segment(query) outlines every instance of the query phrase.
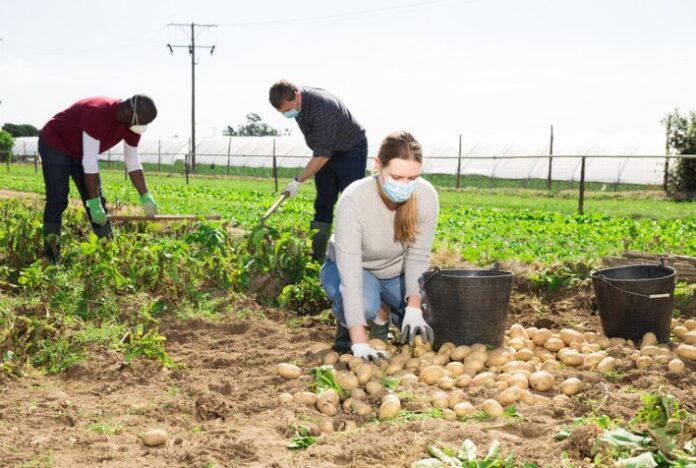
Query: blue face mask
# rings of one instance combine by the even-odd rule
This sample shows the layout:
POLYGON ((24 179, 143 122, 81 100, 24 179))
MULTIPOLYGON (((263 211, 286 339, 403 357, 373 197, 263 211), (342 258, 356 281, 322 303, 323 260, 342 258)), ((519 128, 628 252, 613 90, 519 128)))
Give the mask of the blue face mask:
POLYGON ((402 203, 408 200, 412 195, 416 187, 416 180, 410 181, 406 183, 398 182, 386 176, 384 176, 383 190, 386 196, 392 201, 396 203, 402 203))
POLYGON ((294 119, 299 115, 300 111, 300 110, 295 109, 291 109, 291 110, 284 112, 283 113, 284 116, 290 119, 294 119))

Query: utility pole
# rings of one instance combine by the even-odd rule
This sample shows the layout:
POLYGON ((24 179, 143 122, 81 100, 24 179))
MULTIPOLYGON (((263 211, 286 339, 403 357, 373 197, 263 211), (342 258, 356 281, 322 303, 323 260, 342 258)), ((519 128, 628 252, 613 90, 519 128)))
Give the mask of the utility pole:
POLYGON ((190 27, 190 43, 186 45, 173 45, 168 43, 167 46, 173 55, 173 48, 187 48, 191 57, 191 137, 190 152, 191 172, 196 173, 196 160, 195 105, 195 84, 196 48, 210 49, 210 55, 214 54, 215 45, 196 45, 195 41, 196 37, 195 31, 197 27, 202 29, 218 27, 214 24, 197 24, 193 22, 189 24, 179 23, 172 23, 168 25, 182 28, 185 31, 184 27, 190 27))

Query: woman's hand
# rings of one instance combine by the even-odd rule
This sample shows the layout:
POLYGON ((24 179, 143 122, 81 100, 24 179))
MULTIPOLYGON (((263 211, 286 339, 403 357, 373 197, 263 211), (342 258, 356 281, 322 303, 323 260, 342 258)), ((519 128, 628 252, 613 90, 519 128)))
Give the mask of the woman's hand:
POLYGON ((415 346, 415 339, 417 335, 420 335, 424 342, 427 343, 433 344, 434 340, 434 332, 424 319, 420 308, 418 307, 407 306, 405 310, 405 315, 402 324, 400 341, 402 345, 408 341, 411 346, 415 346))

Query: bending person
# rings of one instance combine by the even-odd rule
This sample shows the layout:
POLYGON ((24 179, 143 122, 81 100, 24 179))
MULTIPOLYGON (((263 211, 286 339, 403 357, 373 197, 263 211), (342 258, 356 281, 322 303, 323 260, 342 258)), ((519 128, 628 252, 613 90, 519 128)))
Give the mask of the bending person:
POLYGON ((422 149, 420 144, 409 132, 398 132, 388 135, 382 142, 374 164, 378 174, 353 183, 344 192, 337 205, 335 235, 330 239, 327 257, 321 271, 322 284, 332 304, 332 309, 337 321, 335 348, 339 353, 352 349, 353 355, 369 360, 388 356, 368 346, 368 322, 373 336, 386 341, 390 318, 401 330, 401 342, 414 342, 416 335, 421 335, 425 342, 433 342, 433 332, 422 316, 419 279, 429 267, 431 250, 438 218, 438 196, 432 185, 420 177, 422 166, 422 149))

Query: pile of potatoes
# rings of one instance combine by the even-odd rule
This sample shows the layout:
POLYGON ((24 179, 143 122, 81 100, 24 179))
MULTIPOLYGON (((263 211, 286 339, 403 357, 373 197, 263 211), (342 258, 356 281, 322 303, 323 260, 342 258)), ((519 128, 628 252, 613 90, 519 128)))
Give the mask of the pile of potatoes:
MULTIPOLYGON (((371 417, 386 419, 396 416, 402 408, 402 402, 397 395, 384 387, 380 380, 386 375, 398 380, 398 391, 410 391, 421 396, 431 406, 442 410, 444 419, 451 420, 472 415, 479 410, 494 418, 502 415, 506 406, 517 404, 532 405, 563 404, 583 390, 583 382, 576 377, 563 377, 576 371, 608 372, 616 369, 662 367, 673 373, 683 373, 686 368, 684 360, 696 361, 696 320, 687 320, 682 326, 673 321, 673 334, 684 342, 676 346, 676 354, 668 347, 659 345, 654 333, 646 333, 638 348, 629 340, 614 338, 592 332, 581 333, 572 329, 563 329, 557 332, 514 324, 506 333, 502 347, 490 350, 482 344, 456 346, 452 343, 444 343, 436 353, 429 345, 418 342, 415 347, 404 346, 400 349, 378 340, 371 340, 369 344, 374 348, 388 351, 392 357, 379 365, 364 362, 350 354, 340 355, 326 348, 311 365, 332 365, 337 381, 346 392, 342 402, 338 392, 327 390, 318 395, 311 392, 282 393, 280 403, 312 406, 330 418, 340 412, 371 417)), ((300 367, 285 363, 277 365, 278 374, 287 379, 297 379, 304 373, 300 367)))

